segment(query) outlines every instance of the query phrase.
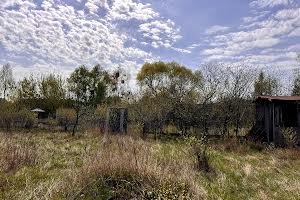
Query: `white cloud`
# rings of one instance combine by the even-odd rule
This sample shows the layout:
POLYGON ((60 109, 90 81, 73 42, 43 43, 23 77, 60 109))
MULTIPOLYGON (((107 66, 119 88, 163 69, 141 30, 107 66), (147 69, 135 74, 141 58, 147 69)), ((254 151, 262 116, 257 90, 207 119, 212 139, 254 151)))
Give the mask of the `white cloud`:
POLYGON ((300 27, 297 28, 288 35, 291 37, 300 37, 300 27))
POLYGON ((204 32, 207 34, 212 34, 221 33, 229 30, 231 28, 229 27, 216 25, 214 26, 213 26, 209 28, 204 32))
POLYGON ((189 50, 180 48, 172 47, 170 48, 176 51, 181 53, 185 53, 189 54, 192 52, 189 50))
POLYGON ((278 11, 275 15, 275 19, 280 20, 296 19, 299 19, 300 15, 300 8, 295 8, 291 9, 285 9, 278 11))
POLYGON ((260 9, 265 8, 269 8, 282 5, 285 6, 293 3, 295 1, 293 0, 255 0, 250 3, 250 7, 254 8, 258 8, 260 9))
POLYGON ((151 7, 151 4, 148 4, 138 3, 133 0, 114 0, 112 6, 109 10, 108 19, 113 20, 123 20, 127 21, 133 19, 144 21, 151 19, 153 19, 159 16, 159 13, 155 12, 151 7))
POLYGON ((179 33, 180 33, 180 29, 175 27, 175 23, 173 21, 169 20, 165 21, 160 20, 157 20, 145 23, 144 23, 139 26, 139 32, 141 32, 145 38, 150 40, 154 48, 162 47, 169 48, 182 37, 179 33))
MULTIPOLYGON (((267 48, 272 47, 279 44, 285 38, 292 36, 299 36, 299 29, 294 27, 300 27, 300 8, 295 8, 293 9, 283 9, 266 19, 261 21, 254 21, 252 22, 256 25, 251 27, 248 31, 249 27, 244 27, 244 25, 241 26, 241 31, 226 33, 228 34, 220 34, 215 36, 210 39, 210 48, 202 51, 202 55, 207 56, 211 56, 216 54, 226 56, 236 56, 244 53, 249 50, 254 50, 260 48, 267 48)), ((260 17, 256 19, 256 20, 260 20, 260 17)))
MULTIPOLYGON (((95 0, 77 1, 86 7, 82 10, 76 10, 76 8, 67 4, 60 0, 43 0, 40 5, 34 5, 35 0, 2 0, 0 3, 0 47, 4 49, 5 57, 12 61, 19 60, 14 65, 20 77, 35 72, 47 73, 52 70, 67 75, 78 65, 85 64, 88 66, 99 63, 104 67, 108 69, 113 69, 118 67, 125 68, 129 74, 135 75, 144 62, 149 61, 157 60, 158 58, 142 49, 136 47, 137 42, 136 37, 143 36, 138 40, 141 45, 150 45, 156 48, 165 48, 172 49, 181 53, 188 53, 191 51, 183 49, 172 47, 181 37, 179 29, 172 20, 166 20, 160 16, 160 14, 152 9, 151 4, 140 3, 138 0, 95 0), (135 24, 130 26, 130 31, 126 30, 120 24, 128 22, 135 24), (87 15, 84 11, 89 12, 87 15)), ((0 63, 5 61, 0 59, 0 63)))
POLYGON ((97 13, 98 9, 101 8, 108 8, 107 0, 87 0, 87 3, 86 1, 85 5, 88 9, 90 13, 97 13))
MULTIPOLYGON (((128 63, 127 61, 133 60, 137 63, 141 63, 154 56, 140 49, 126 46, 125 43, 129 40, 128 36, 123 34, 115 29, 115 26, 102 19, 89 19, 80 12, 75 10, 74 7, 61 4, 53 6, 51 0, 43 3, 43 10, 32 7, 28 10, 23 7, 28 7, 27 4, 20 4, 20 9, 16 10, 1 10, 0 19, 0 46, 4 48, 8 56, 25 60, 34 64, 29 68, 34 69, 49 69, 49 66, 60 66, 63 71, 68 72, 78 65, 83 64, 92 65, 98 63, 109 69, 123 63, 128 63)), ((128 71, 136 70, 136 66, 128 66, 128 71)))

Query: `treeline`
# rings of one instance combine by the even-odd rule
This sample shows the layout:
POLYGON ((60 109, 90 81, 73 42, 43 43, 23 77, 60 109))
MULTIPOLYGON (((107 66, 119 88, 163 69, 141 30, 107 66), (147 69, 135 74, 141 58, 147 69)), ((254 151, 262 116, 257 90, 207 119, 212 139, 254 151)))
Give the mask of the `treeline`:
POLYGON ((71 129, 74 135, 79 125, 83 125, 92 120, 105 121, 107 107, 114 106, 129 107, 129 122, 145 135, 149 133, 179 132, 185 135, 196 130, 206 133, 213 131, 224 136, 229 135, 233 131, 236 135, 240 134, 241 129, 252 125, 254 114, 253 99, 260 95, 279 95, 291 91, 291 95, 300 95, 300 74, 296 72, 291 88, 284 87, 280 78, 262 72, 258 72, 246 66, 228 66, 220 64, 203 65, 199 70, 193 71, 177 63, 153 62, 155 63, 145 63, 136 77, 137 85, 130 88, 125 87, 129 80, 124 71, 118 70, 111 72, 106 71, 99 64, 90 69, 84 65, 75 69, 67 79, 55 74, 49 74, 38 77, 31 75, 16 82, 13 77, 12 68, 9 64, 3 66, 0 73, 0 84, 3 99, 1 105, 2 112, 0 119, 2 126, 8 129, 17 121, 21 127, 31 127, 34 122, 34 118, 30 110, 38 107, 49 113, 49 118, 53 119, 67 130, 71 129))

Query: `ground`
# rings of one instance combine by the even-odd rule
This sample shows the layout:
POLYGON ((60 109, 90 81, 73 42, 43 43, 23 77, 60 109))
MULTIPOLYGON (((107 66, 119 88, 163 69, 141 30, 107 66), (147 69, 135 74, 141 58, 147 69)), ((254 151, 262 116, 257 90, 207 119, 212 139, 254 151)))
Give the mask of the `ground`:
POLYGON ((191 138, 163 139, 142 139, 131 136, 105 136, 90 132, 80 133, 73 137, 66 133, 35 132, 28 133, 0 133, 0 199, 133 199, 247 199, 300 199, 300 151, 295 149, 276 149, 255 144, 241 145, 233 141, 225 141, 211 142, 208 149, 209 167, 208 171, 199 170, 196 166, 197 159, 193 152, 191 138))

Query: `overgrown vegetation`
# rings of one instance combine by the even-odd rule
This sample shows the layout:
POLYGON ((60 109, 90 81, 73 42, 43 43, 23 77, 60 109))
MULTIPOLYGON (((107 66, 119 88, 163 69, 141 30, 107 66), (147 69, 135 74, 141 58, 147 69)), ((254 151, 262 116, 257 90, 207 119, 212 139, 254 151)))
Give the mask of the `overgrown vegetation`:
MULTIPOLYGON (((300 194, 300 176, 298 172, 300 165, 299 149, 291 149, 297 145, 297 132, 291 128, 282 130, 288 149, 275 149, 274 145, 269 145, 247 141, 245 136, 254 122, 254 112, 253 99, 261 95, 273 95, 282 94, 280 80, 262 71, 258 73, 244 66, 206 65, 195 71, 174 62, 166 63, 162 61, 144 64, 137 76, 137 86, 134 90, 126 87, 130 77, 121 69, 110 72, 97 65, 91 69, 85 66, 77 67, 67 79, 55 74, 44 75, 40 77, 29 76, 15 83, 10 65, 5 65, 0 73, 0 83, 3 98, 0 104, 0 179, 0 199, 250 199, 297 199, 300 194), (108 132, 110 125, 121 126, 120 121, 126 122, 127 135, 113 135, 108 132), (114 107, 114 115, 108 117, 110 108, 114 107), (122 115, 118 113, 119 109, 127 110, 122 115), (36 113, 30 112, 34 108, 36 113)), ((299 74, 294 78, 293 95, 298 95, 299 74)))
MULTIPOLYGON (((10 135, 0 134, 1 149, 0 170, 0 199, 130 199, 134 198, 141 199, 238 199, 296 199, 300 196, 299 183, 300 177, 298 171, 300 164, 300 152, 296 149, 264 149, 260 151, 249 146, 226 141, 210 141, 207 147, 208 161, 210 168, 209 172, 198 167, 198 161, 195 152, 195 145, 199 144, 197 138, 191 138, 165 141, 148 139, 143 140, 130 136, 100 136, 92 133, 80 134, 75 137, 61 133, 53 133, 38 132, 34 133, 15 133, 10 135)), ((198 145, 196 152, 203 148, 198 145)))

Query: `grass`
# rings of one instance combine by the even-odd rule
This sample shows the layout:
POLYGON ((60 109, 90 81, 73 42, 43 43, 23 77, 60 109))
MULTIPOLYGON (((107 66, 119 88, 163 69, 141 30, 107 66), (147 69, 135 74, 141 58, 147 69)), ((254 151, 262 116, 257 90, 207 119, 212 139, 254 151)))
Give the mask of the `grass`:
POLYGON ((63 133, 55 133, 38 132, 34 133, 22 133, 0 134, 0 199, 149 199, 299 199, 300 193, 300 151, 295 149, 276 149, 262 150, 260 146, 254 145, 239 145, 232 141, 220 142, 213 142, 208 147, 209 163, 212 170, 208 172, 198 170, 196 163, 196 158, 189 143, 185 139, 171 140, 155 140, 151 139, 145 140, 128 136, 110 136, 106 137, 92 133, 83 133, 76 137, 63 133))

